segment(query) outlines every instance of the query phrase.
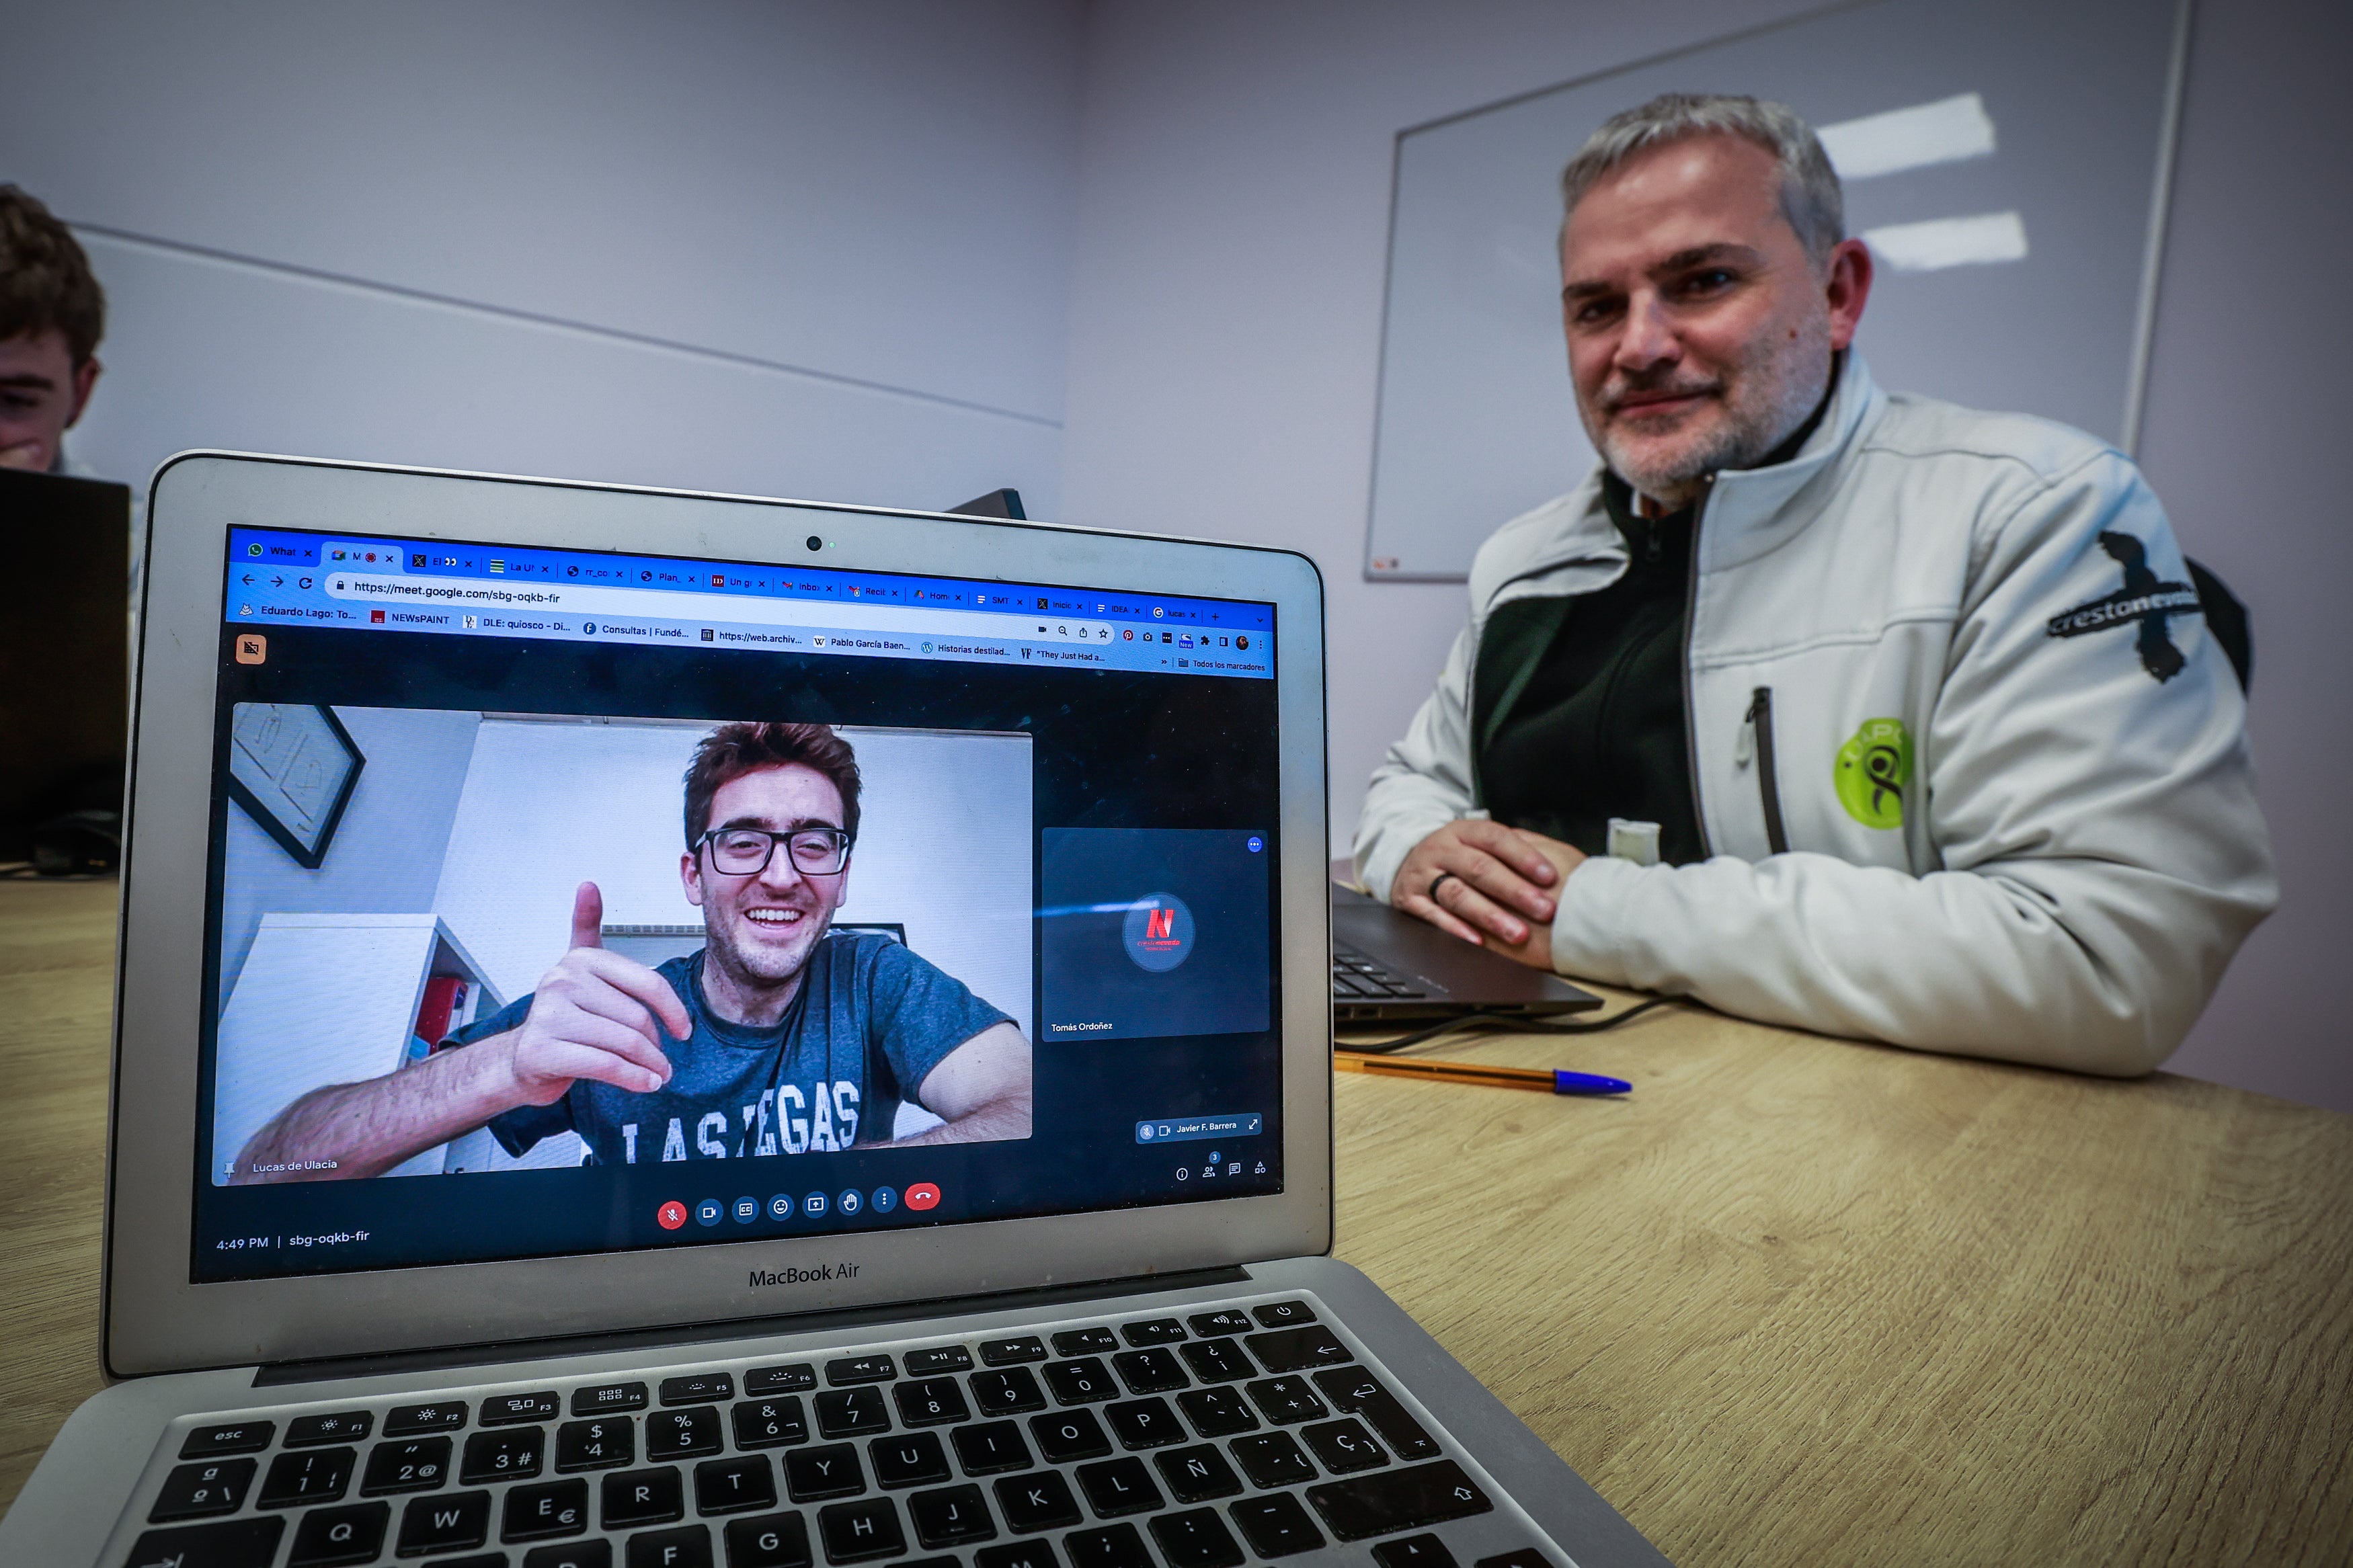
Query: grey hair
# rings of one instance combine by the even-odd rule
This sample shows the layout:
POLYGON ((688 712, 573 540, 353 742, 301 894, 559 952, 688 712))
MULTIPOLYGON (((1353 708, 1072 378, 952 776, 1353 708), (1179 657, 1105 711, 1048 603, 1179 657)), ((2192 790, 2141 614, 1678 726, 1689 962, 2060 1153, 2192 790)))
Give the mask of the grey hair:
POLYGON ((1746 96, 1667 93, 1611 118, 1596 130, 1562 172, 1564 223, 1593 184, 1642 151, 1704 134, 1737 135, 1772 153, 1782 177, 1781 201, 1785 216, 1816 267, 1825 264, 1831 249, 1844 238, 1842 185, 1811 127, 1787 105, 1746 96))

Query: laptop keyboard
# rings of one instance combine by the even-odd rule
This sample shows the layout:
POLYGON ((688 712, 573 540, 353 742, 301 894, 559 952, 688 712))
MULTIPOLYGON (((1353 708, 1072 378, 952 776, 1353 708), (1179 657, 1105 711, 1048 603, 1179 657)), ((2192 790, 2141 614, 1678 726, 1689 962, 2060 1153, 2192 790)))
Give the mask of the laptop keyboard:
POLYGON ((180 1420, 164 1439, 169 1461, 140 1491, 130 1568, 311 1568, 425 1560, 438 1568, 1229 1568, 1364 1542, 1377 1568, 1548 1568, 1530 1526, 1410 1411, 1389 1379, 1304 1300, 1289 1299, 998 1338, 905 1344, 788 1362, 730 1363, 663 1373, 180 1420))
POLYGON ((1340 1004, 1424 999, 1429 994, 1356 950, 1335 944, 1333 951, 1332 972, 1333 1002, 1340 1004))

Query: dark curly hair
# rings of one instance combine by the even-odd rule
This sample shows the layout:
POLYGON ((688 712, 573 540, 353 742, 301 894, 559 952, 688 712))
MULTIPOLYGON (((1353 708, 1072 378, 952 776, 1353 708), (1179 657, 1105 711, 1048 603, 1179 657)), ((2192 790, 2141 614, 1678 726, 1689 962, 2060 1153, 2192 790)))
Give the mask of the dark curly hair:
POLYGON ((828 724, 743 721, 720 725, 700 742, 685 773, 684 826, 688 852, 692 853, 708 826, 716 790, 737 778, 763 769, 796 763, 809 767, 833 783, 843 799, 843 827, 854 842, 859 829, 860 775, 853 749, 828 724))
POLYGON ((13 184, 0 184, 0 342, 56 329, 65 337, 75 369, 89 362, 104 333, 105 298, 82 249, 68 227, 39 201, 13 184))

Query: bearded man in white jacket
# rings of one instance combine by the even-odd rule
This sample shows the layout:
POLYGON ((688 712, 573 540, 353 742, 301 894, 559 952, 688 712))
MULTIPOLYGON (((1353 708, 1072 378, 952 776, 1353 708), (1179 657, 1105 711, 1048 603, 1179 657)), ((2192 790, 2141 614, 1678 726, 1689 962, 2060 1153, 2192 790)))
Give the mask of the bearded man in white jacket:
POLYGON ((2154 1068, 2187 1034, 2242 939, 2276 902, 2276 878, 2252 783, 2242 690, 2155 495, 2120 452, 2066 426, 1880 391, 1852 346, 1873 282, 1868 247, 1843 236, 1841 189, 1816 137, 1789 110, 1744 98, 1666 96, 1603 125, 1564 173, 1563 310, 1577 408, 1604 466, 1575 491, 1506 524, 1482 547, 1471 575, 1471 616, 1431 697, 1374 776, 1355 847, 1362 884, 1397 907, 1531 964, 1822 1032, 2120 1076, 2154 1068))

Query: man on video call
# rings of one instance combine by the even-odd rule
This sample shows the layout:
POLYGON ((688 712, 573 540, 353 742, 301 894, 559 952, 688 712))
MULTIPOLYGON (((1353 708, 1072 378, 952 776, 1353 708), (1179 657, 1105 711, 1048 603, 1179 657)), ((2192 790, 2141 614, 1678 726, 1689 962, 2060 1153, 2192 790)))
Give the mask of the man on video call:
POLYGON ((484 1125, 517 1157, 547 1136, 575 1131, 600 1165, 799 1153, 889 1142, 894 1101, 906 1097, 944 1121, 892 1146, 1025 1139, 1031 1130, 1031 1049, 1013 1021, 904 946, 881 935, 828 931, 845 896, 859 822, 860 773, 850 745, 827 725, 735 722, 716 728, 699 744, 686 774, 683 890, 704 915, 706 946, 653 969, 601 948, 602 898, 594 883, 576 890, 569 950, 529 995, 449 1037, 450 1048, 378 1079, 318 1089, 286 1108, 248 1142, 233 1181, 369 1177, 420 1152, 484 1125))
POLYGON ((1813 132, 1787 108, 1746 98, 1667 95, 1602 125, 1563 172, 1562 304, 1576 405, 1603 466, 1577 489, 1503 526, 1471 570, 1471 617, 1430 699, 1374 776, 1355 841, 1359 880, 1393 906, 1535 966, 1698 1000, 1764 1021, 1908 1046, 2119 1075, 2149 1070, 2182 1040, 2242 941, 2277 900, 2273 861, 2253 788, 2242 691, 2155 496, 2124 455, 2051 422, 1882 392, 1852 347, 1873 278, 1870 249, 1844 235, 1841 185, 1813 132))

